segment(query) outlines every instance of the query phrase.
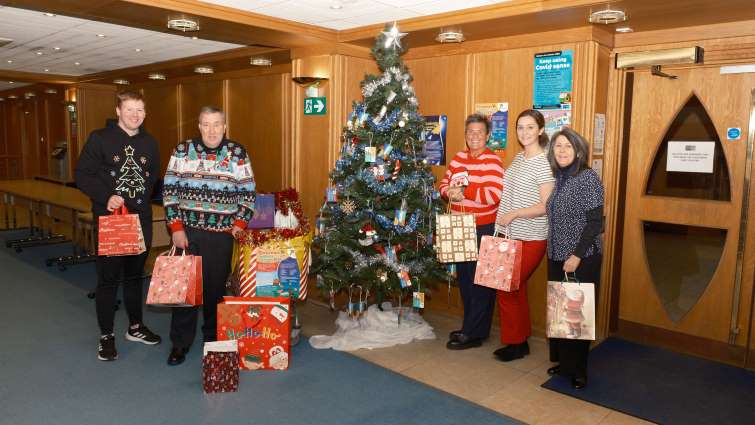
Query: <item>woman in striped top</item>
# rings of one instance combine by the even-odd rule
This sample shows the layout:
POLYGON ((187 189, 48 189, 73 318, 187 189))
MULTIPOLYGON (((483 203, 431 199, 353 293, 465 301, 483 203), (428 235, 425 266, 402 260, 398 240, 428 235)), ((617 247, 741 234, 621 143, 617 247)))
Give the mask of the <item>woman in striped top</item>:
POLYGON ((548 230, 545 205, 554 187, 554 178, 544 148, 548 142, 548 138, 544 131, 544 117, 540 112, 530 109, 520 113, 516 122, 517 137, 524 150, 516 155, 510 166, 506 170, 504 180, 504 188, 496 220, 496 231, 505 234, 510 238, 522 241, 522 259, 519 290, 509 292, 498 291, 497 296, 501 333, 501 341, 504 346, 493 353, 497 359, 506 362, 522 358, 530 352, 527 339, 531 334, 531 326, 527 293, 527 281, 544 257, 548 230))
MULTIPOLYGON (((441 194, 450 201, 452 210, 474 213, 476 218, 478 246, 482 235, 493 235, 495 216, 502 190, 503 178, 503 167, 500 158, 486 147, 490 124, 485 117, 479 114, 473 114, 468 117, 465 123, 465 139, 468 149, 458 153, 451 160, 439 187, 441 194)), ((458 281, 464 307, 464 316, 462 329, 450 333, 447 348, 457 350, 480 346, 489 335, 495 299, 495 290, 473 284, 476 267, 476 262, 457 263, 458 281)))

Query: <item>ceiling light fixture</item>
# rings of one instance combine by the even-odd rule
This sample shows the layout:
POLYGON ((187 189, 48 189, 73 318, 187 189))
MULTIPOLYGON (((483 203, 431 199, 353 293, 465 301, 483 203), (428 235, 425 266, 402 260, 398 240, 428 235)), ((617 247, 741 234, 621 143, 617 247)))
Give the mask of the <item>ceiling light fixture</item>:
POLYGON ((79 62, 74 62, 74 65, 77 66, 81 65, 81 63, 79 62))
POLYGON ((462 43, 465 39, 464 34, 460 28, 442 28, 435 40, 441 43, 462 43))
POLYGON ((590 13, 588 20, 590 23, 603 24, 613 24, 626 21, 628 17, 625 12, 620 10, 614 9, 610 9, 610 6, 605 9, 590 13))
POLYGON ((128 80, 124 79, 117 79, 113 80, 113 83, 119 85, 128 85, 130 84, 128 80))
POLYGON ((7 60, 7 64, 8 62, 9 64, 14 62, 12 61, 14 60, 7 60))
POLYGON ((134 49, 136 53, 141 52, 142 52, 142 49, 140 48, 136 48, 134 49))
POLYGON ((45 93, 50 94, 56 94, 58 93, 57 89, 53 88, 48 88, 44 90, 45 93))
POLYGON ((258 66, 270 66, 272 65, 272 61, 270 58, 260 57, 251 57, 250 62, 251 65, 258 66))
POLYGON ((45 68, 44 71, 45 72, 49 72, 49 68, 45 68))
POLYGON ((41 51, 36 51, 35 54, 39 56, 43 55, 43 52, 41 51))
POLYGON ((102 33, 98 34, 97 35, 98 38, 103 38, 107 36, 104 34, 100 34, 102 33))
POLYGON ((161 73, 150 73, 147 77, 151 80, 166 80, 166 75, 161 73))
POLYGON ((617 27, 615 30, 616 32, 621 33, 630 33, 634 31, 631 27, 617 27))
POLYGON ((6 98, 0 97, 0 101, 4 101, 5 99, 6 98))
POLYGON ((210 66, 198 66, 194 68, 194 72, 196 73, 203 74, 210 74, 214 73, 214 69, 210 66))
POLYGON ((192 36, 191 38, 192 40, 196 40, 199 38, 196 36, 192 36))
POLYGON ((46 12, 48 13, 44 13, 45 16, 50 17, 55 17, 56 15, 52 13, 46 12))
POLYGON ((339 10, 343 8, 343 5, 339 3, 335 3, 330 6, 330 9, 337 10, 339 10))
POLYGON ((178 19, 170 19, 167 23, 167 28, 175 30, 185 32, 198 31, 200 28, 197 22, 189 19, 182 18, 178 19))
POLYGON ((16 99, 19 98, 15 95, 10 95, 9 94, 8 99, 16 99))
POLYGON ((14 84, 14 81, 8 81, 9 84, 14 84))
POLYGON ((53 47, 53 50, 58 51, 62 50, 61 49, 60 47, 53 47))
POLYGON ((25 98, 28 99, 32 97, 34 97, 37 95, 33 92, 26 92, 24 95, 25 98))

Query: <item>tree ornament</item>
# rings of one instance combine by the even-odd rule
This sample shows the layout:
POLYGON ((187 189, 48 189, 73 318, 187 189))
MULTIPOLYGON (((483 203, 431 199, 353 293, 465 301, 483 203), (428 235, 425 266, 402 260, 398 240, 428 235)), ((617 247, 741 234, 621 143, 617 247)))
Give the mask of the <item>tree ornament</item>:
POLYGON ((372 227, 369 223, 361 228, 359 232, 363 236, 359 241, 360 245, 365 246, 370 246, 376 241, 377 237, 377 233, 372 227))
POLYGON ((387 31, 382 32, 385 37, 384 48, 394 47, 400 49, 401 47, 400 39, 407 35, 407 33, 401 33, 398 28, 397 23, 394 22, 392 27, 387 31))
POLYGON ((387 272, 381 269, 378 269, 376 274, 381 282, 386 282, 388 278, 388 276, 387 272))
POLYGON ((400 160, 396 160, 394 168, 392 174, 392 180, 396 180, 398 177, 399 173, 401 169, 401 162, 400 160))
POLYGON ((390 104, 395 98, 397 94, 393 91, 391 90, 388 95, 386 100, 386 104, 390 104))
POLYGON ((401 128, 403 128, 405 125, 406 124, 404 120, 400 120, 398 123, 398 126, 401 128))
POLYGON ((351 199, 347 199, 342 202, 340 207, 343 212, 348 215, 349 215, 353 214, 356 210, 357 206, 355 202, 351 199))

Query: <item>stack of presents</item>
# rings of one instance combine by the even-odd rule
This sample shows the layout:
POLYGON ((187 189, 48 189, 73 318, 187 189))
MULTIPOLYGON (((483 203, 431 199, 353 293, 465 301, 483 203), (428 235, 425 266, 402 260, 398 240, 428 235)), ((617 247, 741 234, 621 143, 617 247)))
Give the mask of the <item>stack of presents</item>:
MULTIPOLYGON (((298 340, 298 324, 294 310, 295 301, 306 299, 310 254, 311 235, 295 189, 269 194, 258 194, 255 215, 245 231, 237 240, 232 261, 233 272, 227 283, 228 294, 217 307, 217 341, 206 343, 204 349, 202 378, 205 392, 231 392, 239 390, 239 370, 284 370, 288 368, 293 335, 298 340)), ((174 248, 156 258, 146 304, 173 307, 202 305, 202 272, 201 257, 190 255, 176 255, 174 248)), ((108 255, 131 255, 141 248, 138 235, 132 238, 107 238, 108 234, 123 234, 125 228, 133 228, 135 233, 140 233, 138 216, 125 213, 100 218, 100 243, 108 247, 108 255), (108 232, 109 228, 118 229, 118 232, 108 232)))

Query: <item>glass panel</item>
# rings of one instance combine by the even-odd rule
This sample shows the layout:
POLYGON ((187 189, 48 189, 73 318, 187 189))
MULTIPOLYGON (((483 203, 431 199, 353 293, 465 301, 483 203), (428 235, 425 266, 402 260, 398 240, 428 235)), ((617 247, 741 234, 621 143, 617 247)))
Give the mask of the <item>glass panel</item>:
POLYGON ((662 141, 655 158, 651 170, 646 191, 647 195, 693 198, 726 201, 730 201, 730 186, 728 170, 720 141, 712 121, 697 97, 693 95, 674 119, 662 141), (666 172, 668 141, 715 141, 715 150, 713 162, 713 173, 679 172, 666 172))
POLYGON ((645 221, 643 225, 646 256, 653 281, 657 292, 670 319, 677 323, 693 308, 708 285, 719 263, 726 239, 727 231, 723 229, 710 228, 645 221))

